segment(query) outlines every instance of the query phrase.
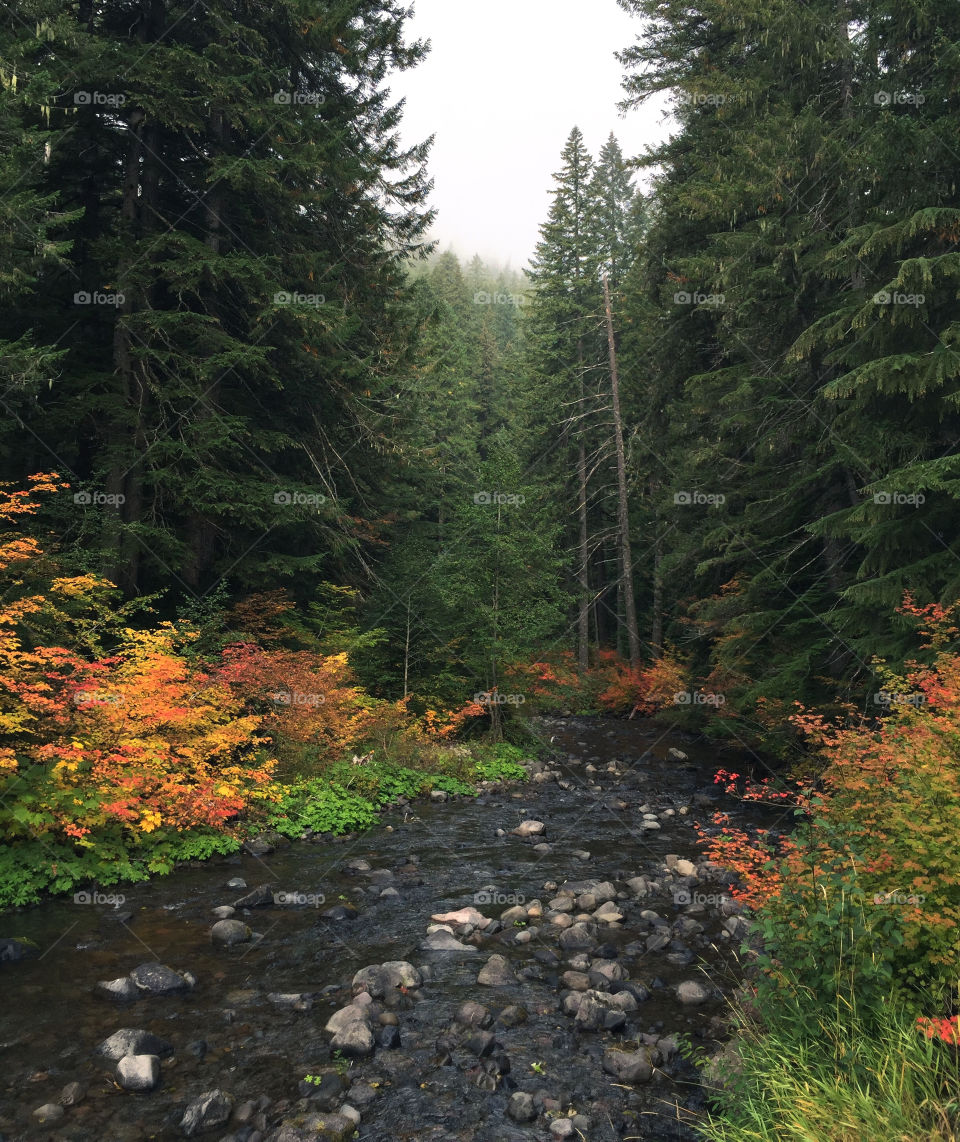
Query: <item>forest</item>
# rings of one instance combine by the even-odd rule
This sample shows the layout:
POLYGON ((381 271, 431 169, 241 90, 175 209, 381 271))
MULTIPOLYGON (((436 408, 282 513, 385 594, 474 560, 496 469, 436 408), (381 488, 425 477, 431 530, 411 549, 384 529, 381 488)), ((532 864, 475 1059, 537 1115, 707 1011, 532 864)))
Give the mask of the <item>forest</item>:
POLYGON ((714 780, 739 802, 783 807, 775 827, 746 829, 719 814, 699 827, 702 852, 730 873, 763 950, 733 1017, 743 1040, 736 1078, 721 1086, 696 1138, 858 1141, 960 1138, 960 550, 960 6, 940 0, 618 0, 637 30, 609 65, 622 73, 622 102, 598 151, 574 123, 559 154, 538 243, 521 271, 434 243, 429 140, 405 145, 389 79, 426 58, 398 0, 238 2, 234 0, 18 0, 0 16, 0 908, 21 910, 84 886, 135 883, 270 835, 354 834, 400 796, 471 796, 482 783, 523 780, 543 715, 647 723, 743 759, 714 780), (638 155, 623 153, 616 120, 665 95, 674 119, 670 134, 638 155), (898 892, 902 908, 871 907, 898 892))

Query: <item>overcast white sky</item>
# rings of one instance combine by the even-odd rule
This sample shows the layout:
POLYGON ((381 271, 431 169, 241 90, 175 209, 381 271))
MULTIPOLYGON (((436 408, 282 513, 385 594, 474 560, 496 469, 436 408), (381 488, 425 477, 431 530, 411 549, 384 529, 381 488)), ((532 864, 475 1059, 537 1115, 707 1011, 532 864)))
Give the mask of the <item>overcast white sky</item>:
POLYGON ((478 252, 483 259, 522 268, 529 260, 549 206, 548 193, 564 142, 574 124, 580 127, 594 156, 612 129, 629 157, 666 133, 661 107, 647 106, 620 120, 616 106, 621 96, 622 69, 612 54, 632 43, 641 24, 611 0, 486 0, 481 6, 462 0, 414 0, 414 16, 407 24, 407 38, 431 39, 432 51, 418 68, 391 78, 393 95, 407 97, 403 136, 408 143, 436 134, 429 167, 436 184, 431 202, 440 211, 433 235, 466 259, 478 252))

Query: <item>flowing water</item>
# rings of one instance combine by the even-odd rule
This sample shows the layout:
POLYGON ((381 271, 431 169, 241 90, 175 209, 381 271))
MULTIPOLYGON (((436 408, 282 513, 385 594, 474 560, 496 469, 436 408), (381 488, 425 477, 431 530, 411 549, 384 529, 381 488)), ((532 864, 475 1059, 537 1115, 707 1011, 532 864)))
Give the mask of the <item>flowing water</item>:
MULTIPOLYGON (((671 924, 685 911, 663 871, 666 854, 697 860, 694 820, 709 817, 711 797, 737 820, 772 821, 770 811, 717 796, 712 780, 715 769, 750 762, 641 722, 558 718, 540 720, 563 785, 551 780, 387 812, 377 828, 338 843, 296 843, 258 858, 247 854, 211 860, 149 883, 106 890, 126 897, 121 905, 56 900, 0 918, 0 935, 33 940, 43 955, 0 966, 0 1142, 41 1139, 111 1142, 180 1138, 183 1108, 205 1090, 220 1089, 234 1096, 239 1113, 202 1137, 239 1142, 272 1138, 278 1124, 316 1108, 304 1076, 332 1067, 326 1019, 350 1000, 350 979, 363 966, 401 959, 429 967, 430 979, 410 997, 396 997, 401 1046, 352 1065, 333 1060, 361 1117, 359 1139, 475 1140, 551 1139, 550 1124, 575 1109, 591 1120, 584 1136, 593 1139, 688 1139, 703 1099, 695 1071, 679 1058, 665 1059, 651 1082, 633 1086, 600 1070, 600 1055, 614 1043, 684 1033, 708 1045, 717 1035, 724 1000, 739 982, 737 940, 723 935, 717 910, 693 908, 705 931, 687 942, 692 954, 685 965, 639 947, 655 929, 639 913, 651 908, 671 924), (548 902, 557 892, 543 885, 586 880, 613 881, 621 891, 622 925, 598 928, 599 958, 615 958, 651 991, 618 1034, 581 1032, 560 1008, 565 953, 549 923, 527 943, 517 944, 518 926, 486 937, 472 957, 420 951, 432 914, 463 908, 494 885, 499 902, 476 905, 497 918, 512 898, 548 902), (123 1027, 146 1029, 174 1044, 156 1091, 127 1093, 114 1082, 115 1065, 95 1055, 97 1044, 123 1027), (226 950, 211 945, 212 909, 245 895, 224 885, 232 877, 301 895, 302 904, 266 906, 241 917, 263 938, 226 950), (449 1043, 455 1012, 468 998, 486 1004, 494 1015, 507 1005, 523 1005, 528 1018, 517 1026, 494 1025, 500 1067, 492 1067, 449 1043), (95 985, 155 960, 196 977, 194 990, 118 1005, 93 993, 95 985), (515 1123, 504 1111, 516 1089, 555 1099, 534 1124, 515 1123), (477 972, 493 952, 505 954, 522 978, 501 988, 477 986, 477 972), (82 1084, 83 1096, 56 1121, 40 1126, 31 1116, 73 1081, 82 1084), (679 981, 707 978, 717 993, 702 1005, 684 1006, 672 990, 679 981), (622 889, 638 873, 661 879, 662 889, 641 900, 622 889), (545 822, 545 835, 526 840, 509 834, 525 818, 545 822), (642 808, 664 816, 659 831, 639 829, 642 808), (350 904, 351 918, 334 920, 322 914, 338 904, 350 904), (304 997, 294 1008, 269 996, 290 992, 304 997), (369 862, 370 873, 344 867, 356 857, 369 862), (688 760, 671 758, 670 749, 682 748, 688 760)), ((702 882, 702 893, 721 893, 724 886, 702 882)))

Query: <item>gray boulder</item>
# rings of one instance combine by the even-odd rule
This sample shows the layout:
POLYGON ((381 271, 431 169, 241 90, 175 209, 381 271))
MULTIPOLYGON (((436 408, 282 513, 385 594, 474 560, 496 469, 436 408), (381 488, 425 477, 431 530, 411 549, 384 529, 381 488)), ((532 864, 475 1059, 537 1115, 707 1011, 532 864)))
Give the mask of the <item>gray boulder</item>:
POLYGON ((150 995, 174 994, 190 990, 192 986, 191 979, 161 963, 154 962, 140 965, 130 972, 130 977, 139 992, 150 995))
POLYGON ((117 1081, 122 1088, 129 1091, 142 1092, 152 1091, 159 1084, 161 1071, 159 1058, 155 1055, 147 1054, 145 1055, 128 1055, 119 1060, 116 1070, 117 1081))
POLYGON ((232 1113, 234 1101, 231 1095, 220 1090, 215 1089, 203 1093, 187 1106, 180 1124, 181 1130, 188 1137, 200 1132, 226 1123, 232 1113))
POLYGON ((145 1030, 124 1028, 111 1035, 98 1046, 97 1053, 106 1058, 115 1062, 128 1055, 155 1055, 162 1058, 173 1054, 173 1046, 168 1042, 145 1030))
POLYGON ((249 941, 252 934, 251 929, 241 921, 230 919, 224 919, 216 922, 210 930, 211 940, 216 946, 228 947, 249 941))

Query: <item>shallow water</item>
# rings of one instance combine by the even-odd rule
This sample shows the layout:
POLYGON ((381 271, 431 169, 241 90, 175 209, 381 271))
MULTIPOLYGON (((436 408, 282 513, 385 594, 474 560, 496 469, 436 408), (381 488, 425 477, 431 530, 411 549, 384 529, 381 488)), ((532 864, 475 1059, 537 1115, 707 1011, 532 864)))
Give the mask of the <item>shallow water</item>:
MULTIPOLYGON (((241 1102, 266 1096, 271 1127, 302 1098, 301 1079, 331 1061, 323 1026, 332 1011, 348 1001, 350 979, 360 967, 395 959, 433 966, 420 1001, 398 1009, 403 1045, 349 1071, 378 1085, 359 1128, 360 1139, 549 1139, 543 1123, 521 1127, 503 1116, 511 1089, 555 1089, 576 1107, 592 1105, 590 1139, 684 1138, 701 1097, 689 1067, 632 1092, 608 1089, 615 1082, 595 1065, 610 1035, 574 1035, 572 1019, 558 1010, 557 969, 537 963, 541 977, 500 990, 478 987, 475 974, 493 951, 507 955, 516 968, 533 965, 540 942, 512 947, 513 930, 489 938, 469 960, 419 952, 431 914, 465 907, 488 884, 504 895, 549 901, 544 882, 587 879, 620 881, 656 869, 667 853, 697 859, 693 820, 707 809, 676 817, 652 837, 635 827, 643 801, 659 812, 711 787, 714 769, 748 761, 664 732, 645 722, 545 718, 541 724, 572 790, 552 782, 512 787, 441 804, 417 802, 405 823, 401 810, 387 813, 381 826, 341 844, 297 843, 261 858, 241 854, 182 869, 153 883, 112 888, 126 897, 119 907, 59 900, 0 918, 0 935, 32 939, 43 955, 0 967, 4 1001, 0 1010, 0 1142, 38 1138, 116 1141, 179 1138, 183 1107, 201 1092, 221 1087, 241 1102), (522 1002, 530 1017, 521 1027, 495 1030, 510 1059, 510 1074, 491 1092, 478 1088, 467 1065, 437 1065, 436 1040, 468 997, 494 1009, 522 1002), (114 1066, 94 1056, 96 1045, 120 1027, 144 1028, 172 1042, 176 1054, 163 1062, 163 1085, 148 1095, 124 1093, 113 1081, 114 1066), (251 887, 268 881, 275 890, 324 897, 323 905, 259 907, 243 918, 263 939, 227 951, 210 946, 211 910, 245 894, 224 884, 238 875, 251 887), (122 1007, 94 995, 93 986, 153 960, 196 975, 197 987, 185 995, 152 997, 122 1007), (53 1126, 33 1126, 30 1114, 76 1079, 86 1086, 86 1097, 53 1126), (395 900, 381 898, 369 875, 344 870, 344 862, 357 856, 394 873, 395 900), (495 831, 513 829, 525 816, 546 822, 550 854, 535 853, 531 842, 495 831), (310 1011, 283 1009, 267 998, 269 992, 311 995, 310 1011), (357 906, 358 916, 348 921, 324 920, 321 911, 343 901, 357 906), (612 758, 635 777, 623 782, 602 771, 612 758), (670 747, 681 747, 690 759, 680 763, 667 756, 670 747), (187 1047, 200 1039, 208 1045, 202 1059, 187 1047), (597 765, 592 787, 584 765, 597 765), (118 921, 118 912, 133 912, 128 924, 118 921), (612 1108, 603 1122, 604 1098, 612 1108)), ((689 1032, 710 1042, 722 999, 692 1008, 680 1006, 669 985, 702 975, 696 964, 676 968, 658 954, 629 959, 630 979, 663 982, 629 1019, 628 1034, 689 1032)), ((601 929, 600 940, 618 950, 650 932, 635 917, 650 907, 672 922, 681 910, 666 896, 625 903, 622 930, 601 929)), ((712 939, 696 950, 713 983, 726 994, 737 985, 739 973, 730 940, 712 939)), ((771 810, 719 800, 739 820, 771 820, 771 810)), ((219 1127, 204 1138, 233 1138, 234 1124, 219 1127)), ((499 916, 505 904, 478 905, 489 916, 499 916)))

